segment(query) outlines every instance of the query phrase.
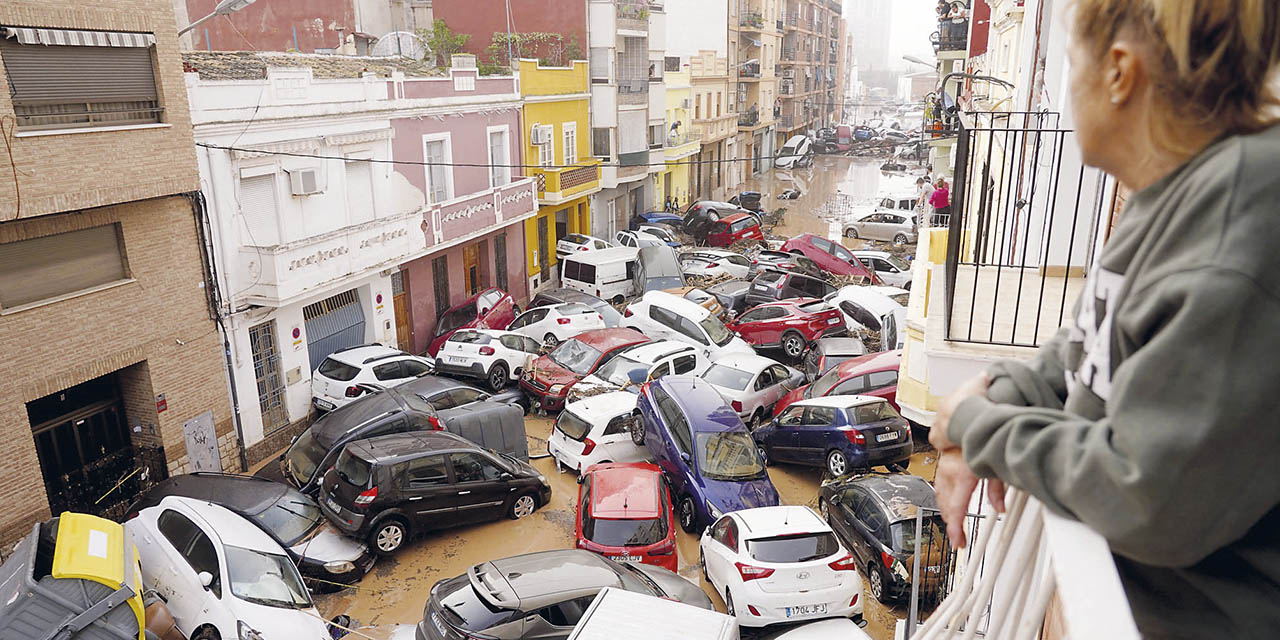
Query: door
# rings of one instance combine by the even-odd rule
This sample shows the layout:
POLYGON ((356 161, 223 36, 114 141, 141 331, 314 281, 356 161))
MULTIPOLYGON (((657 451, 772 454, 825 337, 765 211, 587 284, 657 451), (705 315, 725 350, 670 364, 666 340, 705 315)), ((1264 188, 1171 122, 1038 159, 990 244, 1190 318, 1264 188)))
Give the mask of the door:
MULTIPOLYGON (((772 365, 765 371, 770 375, 772 382, 770 385, 760 390, 761 400, 761 406, 771 408, 781 397, 787 390, 782 383, 790 379, 790 373, 786 368, 781 365, 772 365)), ((761 379, 763 379, 765 374, 761 373, 761 379)))
POLYGON ((449 458, 453 471, 455 496, 454 501, 455 514, 458 523, 481 522, 496 519, 503 515, 509 489, 507 481, 501 480, 502 470, 488 457, 478 452, 449 453, 449 458))
POLYGON ((284 397, 285 391, 280 368, 279 355, 276 344, 276 332, 274 319, 249 328, 249 335, 264 434, 269 434, 289 423, 284 397))
POLYGON ((779 307, 764 307, 750 310, 741 317, 735 328, 741 333, 744 339, 753 344, 766 345, 779 343, 780 333, 776 321, 786 313, 779 307))
POLYGON ((632 417, 630 413, 613 417, 606 426, 598 446, 602 446, 609 453, 609 460, 616 462, 641 462, 647 457, 647 450, 636 446, 631 439, 629 427, 632 417))
MULTIPOLYGON (((158 568, 154 586, 167 600, 167 607, 176 619, 186 622, 203 619, 212 599, 221 599, 225 587, 217 552, 208 534, 183 513, 167 507, 158 515, 156 528, 161 539, 153 539, 151 531, 144 531, 142 547, 150 549, 139 559, 148 566, 158 568), (207 589, 201 584, 198 574, 205 570, 213 577, 207 589)), ((183 630, 189 634, 193 628, 183 630)))
POLYGON ((410 351, 412 343, 412 325, 410 317, 409 305, 404 285, 404 280, 407 276, 407 272, 398 270, 393 272, 392 279, 393 306, 395 319, 397 346, 402 351, 410 351))
POLYGON ((542 282, 548 282, 553 278, 550 269, 549 225, 547 216, 538 217, 537 228, 537 260, 538 266, 542 275, 542 282))
POLYGON ((522 640, 558 640, 568 637, 596 596, 584 596, 551 605, 526 614, 521 635, 522 640))
POLYGON ((798 431, 802 426, 805 406, 790 406, 778 418, 778 426, 773 432, 768 444, 774 460, 781 461, 793 461, 799 459, 796 450, 798 445, 799 435, 798 431))
POLYGON ((414 519, 410 526, 417 530, 435 529, 451 526, 456 523, 455 505, 456 491, 449 478, 448 465, 444 455, 440 454, 421 457, 404 463, 403 468, 396 471, 397 480, 402 487, 405 502, 402 508, 414 519))
POLYGON ((735 520, 727 515, 722 517, 710 527, 712 543, 707 546, 704 556, 707 572, 715 584, 726 585, 729 581, 727 579, 731 572, 736 573, 736 569, 733 565, 739 549, 738 528, 735 520))
POLYGON ((482 285, 480 278, 480 258, 479 243, 474 243, 463 247, 464 287, 469 297, 479 292, 482 285))
POLYGON ((796 453, 800 460, 808 464, 815 464, 820 465, 824 463, 827 449, 834 444, 831 440, 832 429, 831 425, 834 421, 836 408, 831 407, 812 406, 806 407, 802 420, 802 426, 797 429, 796 453))
POLYGON ((305 328, 307 336, 310 371, 314 371, 327 356, 341 349, 365 343, 365 318, 357 291, 353 289, 303 307, 303 313, 305 328))

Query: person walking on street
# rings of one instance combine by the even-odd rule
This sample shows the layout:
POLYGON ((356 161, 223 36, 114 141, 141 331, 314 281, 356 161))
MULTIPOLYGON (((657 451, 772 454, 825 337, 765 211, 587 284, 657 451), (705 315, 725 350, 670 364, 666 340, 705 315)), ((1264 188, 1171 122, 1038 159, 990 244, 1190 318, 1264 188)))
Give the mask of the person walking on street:
POLYGON ((939 178, 929 198, 929 203, 933 209, 931 226, 943 226, 948 224, 951 211, 950 206, 950 196, 947 182, 943 178, 939 178))
POLYGON ((1280 96, 1269 80, 1280 68, 1280 3, 1270 0, 1070 0, 1069 98, 1083 163, 1106 171, 1131 193, 1089 272, 1071 321, 1026 361, 996 363, 941 401, 928 437, 939 452, 935 488, 950 540, 964 547, 963 520, 979 478, 987 478, 992 504, 1002 511, 1005 482, 1031 495, 1053 512, 1082 522, 1107 539, 1136 624, 1145 638, 1275 638, 1280 627, 1280 473, 1268 470, 1280 453, 1276 390, 1280 374, 1280 260, 1279 210, 1280 96))

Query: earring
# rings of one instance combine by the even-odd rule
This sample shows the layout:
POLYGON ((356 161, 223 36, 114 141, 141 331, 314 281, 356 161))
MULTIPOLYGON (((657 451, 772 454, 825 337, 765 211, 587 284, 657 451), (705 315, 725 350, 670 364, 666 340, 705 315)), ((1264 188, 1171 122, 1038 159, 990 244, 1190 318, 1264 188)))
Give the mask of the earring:
POLYGON ((1111 96, 1110 100, 1111 104, 1116 105, 1120 104, 1120 98, 1117 96, 1111 96))

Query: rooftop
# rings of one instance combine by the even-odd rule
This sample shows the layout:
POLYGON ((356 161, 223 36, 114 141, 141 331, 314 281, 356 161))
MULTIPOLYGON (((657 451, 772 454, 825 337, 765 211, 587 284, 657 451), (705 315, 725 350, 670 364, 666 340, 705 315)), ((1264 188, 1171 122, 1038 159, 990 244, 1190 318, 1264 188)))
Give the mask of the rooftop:
POLYGON ((307 67, 312 69, 313 77, 317 79, 342 79, 359 78, 365 72, 375 73, 378 77, 389 78, 394 71, 399 71, 408 76, 445 76, 444 70, 422 63, 400 58, 246 51, 232 52, 193 51, 182 53, 185 71, 198 73, 201 78, 207 80, 245 80, 266 79, 268 67, 307 67))

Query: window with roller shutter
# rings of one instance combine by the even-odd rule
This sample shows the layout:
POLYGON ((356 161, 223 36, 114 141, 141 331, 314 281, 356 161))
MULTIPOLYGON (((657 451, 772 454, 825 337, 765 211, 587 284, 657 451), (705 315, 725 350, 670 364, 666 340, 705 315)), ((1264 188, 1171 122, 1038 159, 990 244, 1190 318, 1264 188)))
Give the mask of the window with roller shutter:
POLYGON ((107 225, 9 243, 0 244, 0 310, 11 311, 19 307, 78 293, 86 293, 103 286, 128 279, 129 275, 119 224, 107 225))
POLYGON ((280 235, 277 219, 276 174, 263 175, 240 178, 239 206, 243 222, 242 228, 246 234, 243 245, 259 247, 271 247, 280 244, 280 235))

